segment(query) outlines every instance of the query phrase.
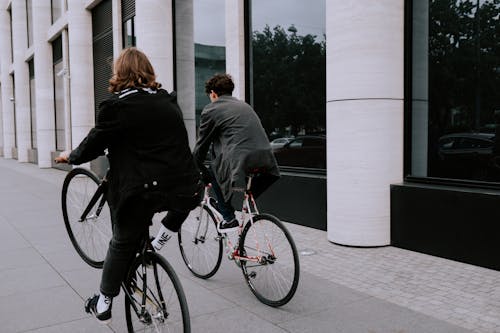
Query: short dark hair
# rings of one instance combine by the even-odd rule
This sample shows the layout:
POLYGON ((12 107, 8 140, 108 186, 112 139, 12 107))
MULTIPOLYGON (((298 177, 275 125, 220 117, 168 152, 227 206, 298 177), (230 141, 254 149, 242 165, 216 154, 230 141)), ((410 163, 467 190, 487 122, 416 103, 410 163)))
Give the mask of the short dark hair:
POLYGON ((205 83, 205 91, 208 95, 213 90, 218 96, 225 95, 232 95, 234 88, 234 84, 232 78, 229 74, 216 74, 205 83))

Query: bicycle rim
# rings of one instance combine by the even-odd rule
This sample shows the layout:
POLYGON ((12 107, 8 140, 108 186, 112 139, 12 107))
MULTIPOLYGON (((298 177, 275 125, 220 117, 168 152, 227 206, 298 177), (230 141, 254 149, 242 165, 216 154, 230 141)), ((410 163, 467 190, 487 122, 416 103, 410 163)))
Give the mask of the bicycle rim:
POLYGON ((125 294, 125 310, 128 332, 157 332, 190 333, 190 320, 188 307, 184 292, 180 282, 175 272, 169 263, 161 256, 151 253, 147 253, 147 262, 145 278, 143 272, 142 257, 139 256, 131 267, 126 284, 131 295, 131 299, 125 294), (146 294, 145 310, 144 315, 141 319, 138 314, 134 309, 132 302, 140 312, 144 293, 146 294), (147 284, 146 290, 143 287, 143 283, 145 279, 147 284))
POLYGON ((216 223, 212 213, 206 206, 201 206, 193 210, 183 224, 178 235, 179 246, 183 260, 190 271, 197 277, 206 279, 214 275, 220 266, 222 257, 223 249, 222 239, 216 228, 216 223))
POLYGON ((101 200, 99 199, 89 213, 84 221, 79 222, 82 213, 89 203, 92 197, 96 192, 99 181, 97 176, 92 172, 88 170, 80 168, 76 168, 69 172, 64 181, 62 195, 62 203, 63 217, 68 234, 73 245, 78 253, 86 263, 93 267, 102 268, 103 262, 107 252, 108 245, 112 235, 110 211, 106 202, 103 207, 98 217, 95 212, 101 200))
POLYGON ((240 240, 240 254, 249 258, 261 258, 260 262, 249 261, 241 260, 241 268, 246 281, 248 285, 257 298, 263 303, 273 307, 281 306, 289 302, 295 293, 298 285, 300 268, 298 255, 295 244, 290 234, 286 228, 276 217, 267 214, 255 215, 253 224, 248 222, 245 227, 240 240))

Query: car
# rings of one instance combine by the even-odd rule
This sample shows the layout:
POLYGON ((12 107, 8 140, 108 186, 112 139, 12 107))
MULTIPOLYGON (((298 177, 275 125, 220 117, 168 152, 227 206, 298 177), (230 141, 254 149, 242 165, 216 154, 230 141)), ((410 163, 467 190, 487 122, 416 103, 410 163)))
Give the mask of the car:
POLYGON ((278 138, 277 138, 270 142, 271 146, 272 150, 283 147, 286 144, 292 140, 292 138, 282 137, 278 138))
POLYGON ((438 161, 440 172, 444 175, 455 178, 477 180, 492 180, 491 176, 498 177, 499 170, 495 163, 495 155, 494 151, 496 143, 495 133, 475 132, 464 132, 462 133, 454 133, 441 136, 438 142, 438 161))
POLYGON ((326 169, 326 136, 320 135, 305 135, 303 136, 298 136, 292 139, 282 147, 274 150, 275 156, 279 165, 283 166, 326 169))

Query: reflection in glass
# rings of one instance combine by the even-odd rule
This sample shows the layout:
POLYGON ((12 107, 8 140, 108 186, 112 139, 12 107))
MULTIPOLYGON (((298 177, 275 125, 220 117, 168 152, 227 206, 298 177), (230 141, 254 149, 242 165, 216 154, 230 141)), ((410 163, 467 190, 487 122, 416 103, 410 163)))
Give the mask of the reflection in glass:
POLYGON ((205 92, 205 82, 212 76, 217 73, 225 73, 226 69, 225 40, 225 0, 193 0, 195 56, 195 96, 196 126, 198 129, 200 115, 202 110, 210 101, 205 92), (210 13, 209 17, 206 13, 210 13))
POLYGON ((28 47, 32 46, 33 40, 33 28, 32 9, 32 0, 26 0, 26 5, 27 25, 27 39, 28 47))
POLYGON ((135 32, 134 17, 131 18, 124 22, 123 27, 123 47, 125 48, 129 47, 136 46, 136 39, 135 32))
POLYGON ((325 1, 277 0, 279 1, 252 0, 251 5, 251 26, 252 32, 251 41, 253 85, 251 98, 254 106, 271 141, 278 163, 282 166, 289 166, 326 169, 326 76, 325 1), (288 137, 291 141, 281 145, 273 140, 288 137))
POLYGON ((31 130, 31 148, 37 148, 37 143, 36 120, 36 93, 35 86, 34 65, 34 61, 33 59, 28 62, 29 70, 29 78, 30 100, 30 108, 31 130))
POLYGON ((412 175, 445 178, 500 182, 500 169, 497 161, 500 150, 500 95, 497 90, 500 85, 500 41, 498 37, 500 6, 500 2, 493 0, 461 0, 457 1, 431 0, 425 5, 420 2, 414 2, 413 15, 414 34, 413 39, 413 85, 412 120, 424 118, 427 122, 418 121, 412 125, 412 140, 418 140, 418 145, 413 142, 412 161, 412 175), (423 161, 422 154, 415 154, 417 150, 427 152, 427 170, 416 166, 423 161), (427 134, 427 140, 420 140, 416 133, 427 134))
POLYGON ((62 60, 54 65, 54 96, 55 100, 56 138, 56 148, 58 151, 65 150, 65 123, 64 100, 64 88, 63 75, 61 75, 63 68, 63 64, 62 60))
POLYGON ((54 101, 56 133, 56 150, 61 151, 66 149, 65 134, 65 114, 64 91, 64 66, 62 50, 62 39, 60 35, 53 43, 53 68, 54 90, 54 101))
POLYGON ((14 147, 17 148, 17 115, 15 99, 14 92, 16 91, 15 88, 15 78, 14 74, 10 74, 10 76, 12 87, 12 91, 13 95, 12 98, 13 106, 14 134, 14 147))
POLYGON ((52 23, 56 22, 61 16, 62 14, 62 4, 61 0, 51 0, 51 7, 52 19, 52 23))

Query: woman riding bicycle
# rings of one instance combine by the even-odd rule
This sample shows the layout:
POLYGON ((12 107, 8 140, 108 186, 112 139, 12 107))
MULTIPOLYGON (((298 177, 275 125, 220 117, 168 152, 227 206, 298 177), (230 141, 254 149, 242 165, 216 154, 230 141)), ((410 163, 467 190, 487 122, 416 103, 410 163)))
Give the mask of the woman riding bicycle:
MULTIPOLYGON (((70 152, 63 152, 55 161, 59 163, 81 164, 92 160, 108 151, 109 171, 107 176, 108 186, 107 198, 111 211, 113 233, 104 263, 100 287, 100 294, 89 298, 85 305, 85 310, 95 315, 98 320, 105 323, 111 319, 112 298, 119 294, 121 284, 147 230, 153 216, 157 212, 169 210, 162 222, 163 226, 171 232, 177 232, 191 210, 199 204, 203 188, 188 142, 188 138, 181 111, 174 96, 161 88, 161 84, 157 82, 153 67, 144 53, 133 47, 124 50, 115 61, 109 89, 114 95, 100 104, 96 124, 76 149, 70 152)), ((164 232, 156 238, 154 243, 164 242, 164 232)))

